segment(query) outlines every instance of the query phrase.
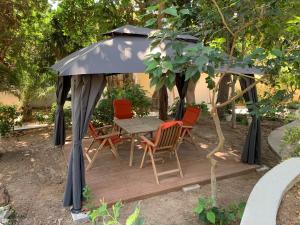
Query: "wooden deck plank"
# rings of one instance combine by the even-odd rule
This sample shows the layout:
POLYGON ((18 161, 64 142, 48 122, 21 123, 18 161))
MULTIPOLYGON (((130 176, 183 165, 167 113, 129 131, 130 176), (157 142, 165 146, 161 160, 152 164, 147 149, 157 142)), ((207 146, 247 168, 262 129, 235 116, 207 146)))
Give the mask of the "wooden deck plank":
MULTIPOLYGON (((86 178, 87 184, 91 189, 93 193, 95 203, 99 203, 100 199, 104 199, 109 205, 119 200, 126 202, 144 199, 156 195, 176 190, 188 185, 197 184, 204 184, 210 182, 210 166, 209 162, 206 158, 207 150, 195 150, 193 146, 187 143, 182 144, 178 152, 184 176, 184 178, 180 178, 179 174, 173 174, 165 175, 160 177, 160 185, 156 184, 151 164, 146 163, 144 168, 140 169, 139 166, 143 151, 137 149, 134 154, 133 167, 128 167, 128 162, 130 150, 130 143, 125 143, 119 146, 120 161, 115 159, 109 150, 102 152, 98 157, 93 167, 86 174, 86 178)), ((217 179, 222 179, 243 174, 254 170, 257 167, 241 163, 238 155, 230 152, 224 152, 219 154, 217 170, 217 179)), ((174 155, 171 159, 167 156, 164 163, 157 163, 158 172, 164 169, 176 169, 176 161, 174 155)), ((65 158, 69 158, 71 148, 71 144, 67 143, 64 148, 65 158)), ((83 140, 84 147, 88 146, 89 140, 83 140)))

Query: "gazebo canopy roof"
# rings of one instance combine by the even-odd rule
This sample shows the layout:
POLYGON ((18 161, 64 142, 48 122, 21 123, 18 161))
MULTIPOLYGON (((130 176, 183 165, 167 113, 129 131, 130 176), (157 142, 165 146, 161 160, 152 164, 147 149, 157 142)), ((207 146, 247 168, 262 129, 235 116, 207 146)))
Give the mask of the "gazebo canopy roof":
MULTIPOLYGON (((150 49, 151 39, 147 37, 151 32, 155 32, 155 30, 127 25, 105 33, 104 35, 109 35, 111 38, 93 44, 75 52, 55 63, 51 68, 56 71, 57 71, 60 76, 86 74, 108 74, 131 73, 141 73, 145 71, 145 66, 144 61, 150 52, 150 49)), ((250 73, 261 74, 263 72, 255 68, 246 68, 238 67, 227 69, 225 67, 217 70, 219 72, 226 72, 250 74, 250 73)), ((190 35, 179 35, 178 39, 188 43, 190 45, 196 42, 197 38, 190 35)), ((159 52, 165 55, 171 55, 171 49, 165 50, 166 43, 162 43, 160 46, 155 48, 151 52, 159 52)))

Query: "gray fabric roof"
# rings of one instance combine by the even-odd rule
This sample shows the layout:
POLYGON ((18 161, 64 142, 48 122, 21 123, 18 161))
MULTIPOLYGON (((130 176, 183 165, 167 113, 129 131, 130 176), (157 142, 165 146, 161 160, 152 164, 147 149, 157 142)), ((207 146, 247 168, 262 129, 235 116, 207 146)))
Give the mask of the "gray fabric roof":
MULTIPOLYGON (((75 52, 55 63, 51 68, 56 71, 57 71, 60 76, 70 75, 91 74, 106 74, 129 73, 141 73, 145 71, 144 61, 150 52, 150 50, 151 39, 147 38, 148 33, 153 30, 146 28, 141 28, 127 25, 106 33, 108 35, 114 36, 110 39, 109 39, 95 43, 89 46, 75 52)), ((216 71, 220 72, 225 72, 249 74, 253 73, 258 74, 262 74, 261 70, 254 68, 245 68, 239 67, 227 69, 224 66, 216 71)), ((162 43, 159 47, 155 48, 151 52, 159 52, 164 55, 171 55, 171 49, 165 50, 165 43, 162 43)), ((195 38, 188 35, 183 37, 188 38, 192 37, 190 40, 195 40, 195 38)), ((179 38, 183 40, 187 40, 189 39, 179 38)), ((189 42, 189 46, 194 44, 189 42)))
MULTIPOLYGON (((154 33, 157 30, 146 28, 129 25, 125 25, 125 26, 120 27, 106 33, 104 33, 104 35, 117 36, 123 35, 138 36, 148 37, 149 35, 154 33)), ((177 39, 182 40, 189 42, 197 42, 198 40, 199 39, 195 37, 190 35, 178 35, 177 39)))

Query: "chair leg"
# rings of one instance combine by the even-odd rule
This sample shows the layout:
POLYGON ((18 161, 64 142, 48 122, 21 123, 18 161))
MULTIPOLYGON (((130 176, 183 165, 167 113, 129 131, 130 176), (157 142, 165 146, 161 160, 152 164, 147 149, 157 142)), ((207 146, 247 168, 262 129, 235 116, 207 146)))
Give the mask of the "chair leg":
POLYGON ((108 139, 109 143, 110 143, 111 151, 115 157, 116 159, 120 160, 120 158, 117 150, 115 146, 112 142, 111 139, 108 139))
POLYGON ((192 143, 196 149, 197 150, 199 150, 197 143, 195 141, 194 137, 188 129, 187 134, 190 138, 192 143))
POLYGON ((89 155, 89 152, 92 146, 95 142, 95 139, 92 140, 94 141, 92 141, 87 149, 87 150, 84 151, 85 154, 88 161, 91 162, 91 159, 89 155))
POLYGON ((176 156, 177 163, 181 178, 183 178, 183 175, 181 165, 178 157, 177 150, 176 148, 175 152, 175 156, 176 156))
POLYGON ((142 159, 140 166, 140 168, 143 168, 145 157, 147 153, 147 149, 148 147, 146 144, 146 147, 145 147, 142 159))
POLYGON ((157 172, 155 163, 152 151, 150 150, 148 151, 151 159, 153 169, 155 177, 157 184, 159 184, 159 182, 157 172))
POLYGON ((86 171, 90 170, 94 162, 95 161, 100 150, 102 150, 103 147, 106 142, 106 140, 104 140, 98 148, 95 153, 88 165, 86 169, 86 171))

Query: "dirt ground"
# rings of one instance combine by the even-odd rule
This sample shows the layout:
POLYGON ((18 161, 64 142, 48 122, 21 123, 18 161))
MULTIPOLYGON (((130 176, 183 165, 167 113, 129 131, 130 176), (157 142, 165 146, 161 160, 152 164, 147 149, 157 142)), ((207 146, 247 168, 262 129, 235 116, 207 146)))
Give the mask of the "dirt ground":
MULTIPOLYGON (((52 128, 46 129, 40 129, 17 133, 12 137, 0 139, 0 182, 7 186, 12 201, 12 205, 16 212, 16 224, 29 225, 38 225, 57 224, 66 225, 73 224, 68 210, 62 207, 62 200, 67 167, 66 162, 60 149, 52 147, 52 128)), ((179 191, 157 196, 143 200, 141 204, 142 210, 142 216, 146 218, 147 225, 156 224, 167 225, 184 224, 199 224, 196 217, 192 211, 196 203, 199 196, 209 196, 210 190, 210 185, 203 185, 200 189, 186 193, 179 191)), ((225 205, 233 201, 246 201, 248 196, 254 185, 262 174, 254 172, 249 174, 224 180, 218 181, 218 198, 221 205, 225 205)), ((247 126, 240 125, 235 129, 231 129, 229 123, 223 122, 222 125, 226 140, 225 149, 233 149, 242 150, 245 135, 248 129, 247 126)), ((299 202, 295 202, 294 193, 299 197, 299 187, 289 192, 283 203, 284 206, 279 217, 280 225, 296 224, 298 223, 285 223, 285 221, 293 221, 286 218, 292 219, 290 215, 299 214, 299 202), (294 208, 296 203, 298 208, 294 208), (290 211, 286 211, 288 207, 290 211)), ((269 149, 266 138, 271 131, 282 124, 278 122, 262 122, 263 149, 262 151, 263 163, 273 167, 278 161, 275 154, 269 149)), ((216 145, 216 136, 214 127, 212 121, 203 118, 199 123, 194 132, 200 142, 209 145, 216 145)), ((125 205, 122 211, 122 221, 132 211, 136 202, 132 202, 125 205)))

